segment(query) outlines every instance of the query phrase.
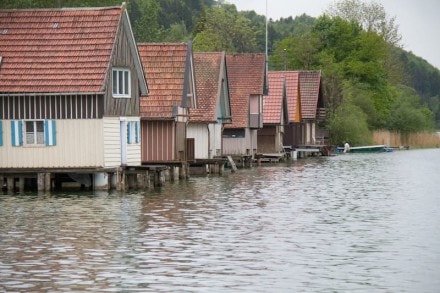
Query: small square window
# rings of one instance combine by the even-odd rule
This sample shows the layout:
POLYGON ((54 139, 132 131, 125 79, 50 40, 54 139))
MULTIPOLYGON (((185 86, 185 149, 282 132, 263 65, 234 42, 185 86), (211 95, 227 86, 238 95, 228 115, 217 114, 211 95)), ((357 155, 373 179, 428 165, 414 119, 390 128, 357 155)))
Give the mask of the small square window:
POLYGON ((25 135, 25 145, 44 145, 44 121, 25 121, 25 127, 24 131, 25 135))
POLYGON ((131 83, 130 70, 127 69, 115 68, 112 71, 112 91, 113 97, 118 98, 130 98, 131 96, 131 92, 130 85, 131 83))

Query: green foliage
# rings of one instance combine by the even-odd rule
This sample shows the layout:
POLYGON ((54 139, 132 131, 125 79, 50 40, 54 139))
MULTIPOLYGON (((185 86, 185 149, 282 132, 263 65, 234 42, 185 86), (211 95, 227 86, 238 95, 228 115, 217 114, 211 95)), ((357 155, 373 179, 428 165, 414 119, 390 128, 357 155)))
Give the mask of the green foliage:
POLYGON ((271 69, 280 70, 307 70, 314 69, 317 63, 316 57, 319 49, 319 39, 310 33, 306 35, 289 37, 275 43, 273 55, 268 59, 271 65, 271 69))
MULTIPOLYGON (((399 47, 400 36, 394 18, 388 17, 380 3, 374 1, 348 0, 337 1, 329 10, 327 14, 316 19, 304 14, 294 18, 290 17, 268 22, 268 39, 269 69, 274 70, 322 70, 322 90, 332 126, 332 133, 336 134, 335 125, 347 126, 337 119, 338 113, 342 115, 349 109, 362 113, 368 129, 388 128, 408 132, 419 130, 433 129, 434 121, 440 129, 440 71, 421 58, 399 47), (417 92, 412 92, 401 85, 413 88, 417 92)), ((219 1, 209 0, 126 0, 135 37, 138 42, 179 42, 193 39, 195 51, 264 52, 266 45, 266 17, 251 11, 238 12, 234 5, 224 4, 219 7, 219 1)), ((113 6, 120 6, 123 0, 0 0, 0 8, 92 7, 113 6)))
POLYGON ((331 142, 335 145, 342 145, 346 142, 353 146, 360 145, 366 145, 371 144, 371 134, 368 128, 367 118, 364 112, 357 106, 349 102, 344 102, 329 119, 329 128, 331 135, 331 142))
POLYGON ((342 0, 336 2, 330 6, 326 13, 333 17, 340 17, 348 21, 357 23, 362 26, 363 29, 368 32, 373 32, 381 37, 385 41, 397 47, 401 39, 401 36, 398 31, 398 26, 395 22, 397 18, 393 17, 389 17, 386 13, 384 8, 380 3, 375 1, 349 0, 342 0))
POLYGON ((194 50, 207 52, 214 51, 218 51, 237 52, 241 53, 246 52, 257 52, 257 45, 255 35, 251 27, 251 22, 242 16, 240 16, 233 5, 225 5, 219 8, 212 8, 206 11, 206 15, 201 20, 202 22, 196 27, 199 31, 194 38, 194 50))
POLYGON ((138 8, 140 17, 131 21, 135 24, 133 24, 134 36, 138 42, 159 42, 162 38, 163 32, 163 28, 159 25, 158 21, 159 13, 160 8, 158 0, 134 0, 132 5, 132 9, 131 11, 136 13, 138 8))
POLYGON ((389 116, 388 123, 388 128, 392 130, 397 130, 405 134, 417 132, 425 130, 433 130, 434 126, 433 113, 426 107, 420 105, 420 99, 416 92, 412 89, 407 87, 402 86, 398 88, 399 95, 389 116))

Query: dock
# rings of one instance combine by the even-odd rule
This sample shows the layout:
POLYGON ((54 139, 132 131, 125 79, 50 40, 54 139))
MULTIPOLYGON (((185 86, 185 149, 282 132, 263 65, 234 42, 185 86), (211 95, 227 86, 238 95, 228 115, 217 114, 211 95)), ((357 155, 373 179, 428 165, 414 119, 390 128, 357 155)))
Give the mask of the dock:
POLYGON ((115 168, 77 168, 43 169, 0 169, 0 182, 4 191, 11 192, 22 192, 27 190, 43 192, 59 191, 68 189, 91 190, 108 190, 115 189, 121 191, 125 191, 129 189, 146 189, 162 186, 165 181, 165 174, 170 171, 170 167, 165 165, 143 165, 141 166, 126 166, 115 168))

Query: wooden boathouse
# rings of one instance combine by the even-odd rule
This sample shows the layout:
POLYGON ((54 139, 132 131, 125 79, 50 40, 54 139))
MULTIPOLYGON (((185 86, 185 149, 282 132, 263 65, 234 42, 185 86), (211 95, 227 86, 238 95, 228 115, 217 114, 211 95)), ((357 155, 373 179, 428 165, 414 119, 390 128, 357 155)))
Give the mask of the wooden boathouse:
POLYGON ((231 123, 231 112, 229 88, 228 77, 226 67, 226 57, 225 52, 216 52, 206 53, 196 52, 194 56, 197 101, 197 108, 190 109, 190 118, 187 133, 188 145, 193 147, 190 152, 194 154, 193 158, 189 158, 190 170, 192 174, 222 173, 227 160, 223 155, 223 133, 224 125, 231 123))
POLYGON ((277 71, 270 71, 268 74, 269 94, 263 97, 263 128, 258 131, 258 160, 263 161, 276 162, 284 159, 285 155, 283 140, 286 125, 288 125, 288 111, 286 87, 286 78, 283 72, 277 71))
POLYGON ((227 54, 226 59, 231 105, 231 124, 226 124, 223 133, 223 149, 224 155, 228 155, 236 159, 239 165, 251 165, 258 151, 257 144, 258 130, 263 127, 263 95, 267 94, 268 90, 266 71, 266 58, 265 54, 227 54))
POLYGON ((194 67, 192 43, 143 43, 138 45, 144 72, 149 84, 149 94, 141 96, 140 106, 141 124, 141 159, 143 165, 166 166, 171 170, 170 179, 186 178, 189 176, 188 169, 188 160, 194 156, 193 147, 188 143, 187 134, 187 126, 189 119, 189 109, 197 107, 197 99, 195 90, 194 67))
POLYGON ((139 97, 148 93, 146 81, 133 35, 126 7, 123 5, 119 7, 68 9, 0 10, 1 38, 0 43, 0 182, 5 182, 8 190, 31 188, 46 191, 59 187, 66 181, 75 181, 84 186, 99 189, 114 187, 125 188, 132 182, 142 185, 149 168, 141 165, 141 147, 139 97))

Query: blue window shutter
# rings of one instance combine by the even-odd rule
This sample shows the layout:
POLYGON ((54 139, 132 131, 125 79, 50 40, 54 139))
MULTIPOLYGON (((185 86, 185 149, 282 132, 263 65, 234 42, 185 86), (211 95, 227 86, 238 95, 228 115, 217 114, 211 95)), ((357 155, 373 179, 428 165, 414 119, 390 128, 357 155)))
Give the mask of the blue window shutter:
POLYGON ((0 146, 3 146, 3 134, 2 121, 0 121, 0 146))
POLYGON ((132 142, 132 122, 128 122, 127 125, 127 140, 128 144, 131 144, 132 142))
POLYGON ((45 120, 44 122, 45 140, 45 144, 48 146, 55 146, 56 144, 56 121, 54 120, 45 120))
POLYGON ((12 146, 22 146, 23 144, 23 140, 22 121, 20 120, 12 120, 11 123, 11 136, 12 146))
POLYGON ((140 143, 140 122, 138 121, 135 122, 136 136, 136 143, 140 143))

